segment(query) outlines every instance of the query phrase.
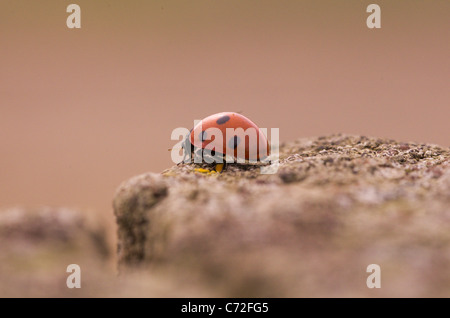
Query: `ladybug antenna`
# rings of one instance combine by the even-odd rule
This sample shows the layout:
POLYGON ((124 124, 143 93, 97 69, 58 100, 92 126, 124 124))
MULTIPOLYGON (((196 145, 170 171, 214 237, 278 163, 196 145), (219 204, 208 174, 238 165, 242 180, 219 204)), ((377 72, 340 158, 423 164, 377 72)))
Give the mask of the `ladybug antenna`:
POLYGON ((241 114, 245 111, 242 110, 240 110, 235 113, 237 113, 241 114))

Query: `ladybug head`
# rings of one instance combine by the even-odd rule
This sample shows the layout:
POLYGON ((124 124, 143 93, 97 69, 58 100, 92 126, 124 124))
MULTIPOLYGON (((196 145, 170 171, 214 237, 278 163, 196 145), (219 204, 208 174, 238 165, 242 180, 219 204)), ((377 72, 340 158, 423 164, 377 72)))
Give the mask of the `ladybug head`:
POLYGON ((192 128, 190 131, 185 137, 182 143, 183 154, 183 158, 182 162, 186 162, 190 162, 192 157, 192 153, 194 150, 194 145, 191 144, 190 139, 190 135, 192 131, 192 128), (188 158, 187 161, 186 161, 186 157, 188 158))

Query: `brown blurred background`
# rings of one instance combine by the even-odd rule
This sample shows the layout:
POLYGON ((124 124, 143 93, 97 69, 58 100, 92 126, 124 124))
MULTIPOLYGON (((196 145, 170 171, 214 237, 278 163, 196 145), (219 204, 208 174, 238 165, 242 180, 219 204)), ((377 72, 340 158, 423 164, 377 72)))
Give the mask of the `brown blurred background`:
POLYGON ((382 29, 371 30, 366 27, 366 6, 375 1, 264 1, 260 0, 152 1, 47 1, 1 0, 0 9, 0 207, 19 205, 61 205, 90 210, 103 215, 113 224, 111 201, 117 186, 128 177, 148 171, 158 172, 172 165, 168 150, 175 142, 170 140, 170 132, 177 127, 190 127, 195 120, 219 111, 241 111, 262 127, 279 127, 281 140, 341 132, 392 138, 404 141, 430 142, 449 147, 450 89, 450 1, 376 1, 381 7, 382 29), (66 28, 66 6, 74 2, 80 5, 82 29, 66 28))

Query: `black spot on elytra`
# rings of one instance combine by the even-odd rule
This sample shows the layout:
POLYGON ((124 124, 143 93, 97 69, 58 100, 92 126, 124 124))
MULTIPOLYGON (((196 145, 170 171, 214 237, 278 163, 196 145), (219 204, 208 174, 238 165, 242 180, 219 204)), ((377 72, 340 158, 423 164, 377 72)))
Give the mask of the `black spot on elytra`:
POLYGON ((202 142, 206 140, 207 140, 207 135, 206 131, 202 131, 199 135, 200 142, 201 140, 202 142))
POLYGON ((240 142, 240 138, 237 136, 235 136, 229 140, 228 144, 229 148, 234 149, 236 149, 240 142))
POLYGON ((217 119, 216 123, 219 124, 223 124, 230 120, 230 117, 228 115, 224 115, 217 119))

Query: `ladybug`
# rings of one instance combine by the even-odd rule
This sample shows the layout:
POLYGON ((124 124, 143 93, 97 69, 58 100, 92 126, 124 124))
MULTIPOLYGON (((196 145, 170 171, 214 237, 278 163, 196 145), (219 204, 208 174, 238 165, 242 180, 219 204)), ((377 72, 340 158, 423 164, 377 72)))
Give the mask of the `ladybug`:
POLYGON ((208 163, 216 162, 215 171, 222 172, 225 163, 230 162, 246 163, 255 164, 268 158, 270 154, 270 147, 267 138, 258 126, 248 118, 238 113, 232 112, 223 112, 208 116, 196 124, 192 130, 187 134, 182 143, 184 155, 183 162, 192 162, 193 158, 195 163, 205 162, 208 163))

